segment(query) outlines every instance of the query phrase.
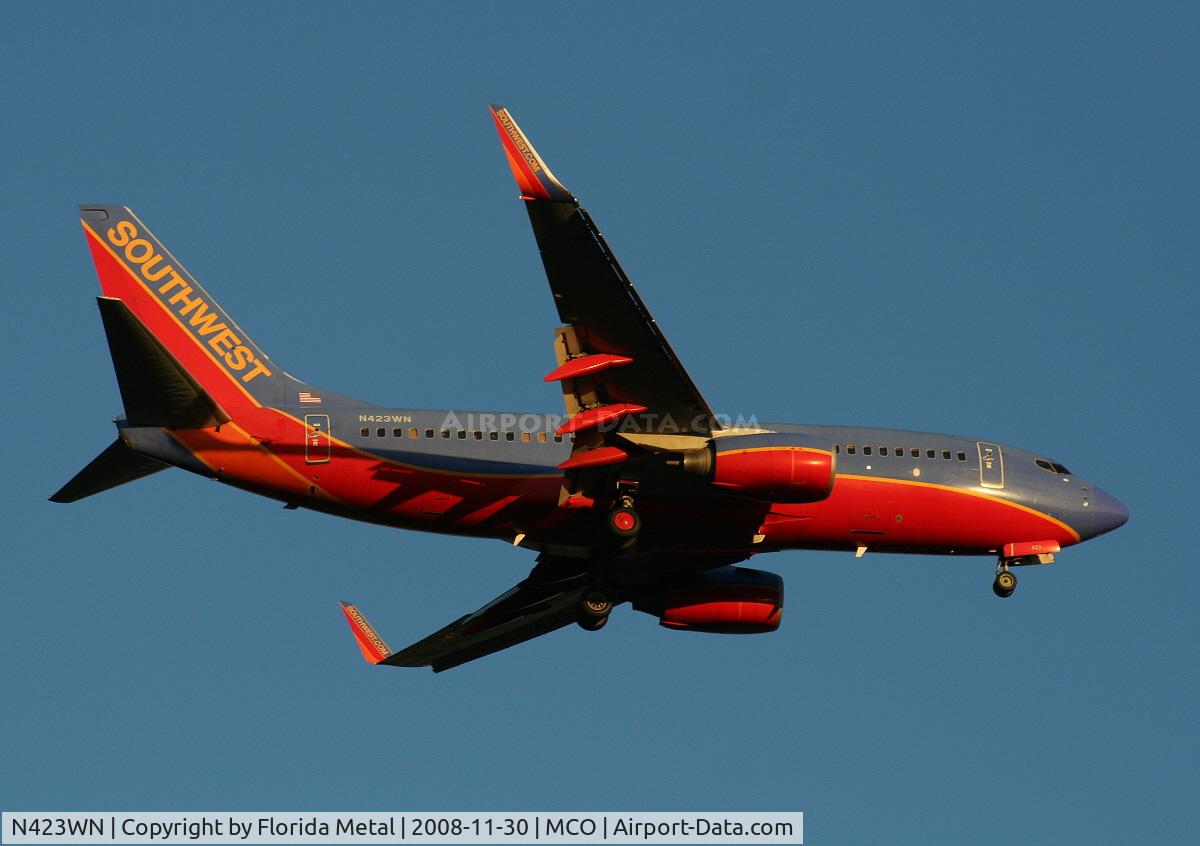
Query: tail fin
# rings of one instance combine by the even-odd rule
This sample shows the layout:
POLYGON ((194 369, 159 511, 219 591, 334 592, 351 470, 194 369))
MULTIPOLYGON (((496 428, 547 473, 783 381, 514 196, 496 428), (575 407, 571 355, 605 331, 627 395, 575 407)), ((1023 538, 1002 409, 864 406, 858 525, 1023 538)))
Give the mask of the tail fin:
MULTIPOLYGON (((101 304, 107 330, 110 319, 128 325, 131 316, 185 375, 218 406, 274 405, 282 394, 284 380, 281 370, 261 351, 191 275, 128 208, 117 206, 80 206, 81 220, 105 298, 122 302, 129 316, 101 304)), ((148 347, 143 338, 137 345, 143 355, 148 347)), ((125 385, 122 381, 122 393, 128 402, 125 385)))
POLYGON ((57 503, 71 503, 165 469, 167 465, 133 451, 118 439, 106 449, 58 491, 49 498, 57 503))
POLYGON ((219 425, 231 418, 147 329, 121 299, 97 298, 128 422, 131 426, 162 426, 178 429, 201 428, 219 425))

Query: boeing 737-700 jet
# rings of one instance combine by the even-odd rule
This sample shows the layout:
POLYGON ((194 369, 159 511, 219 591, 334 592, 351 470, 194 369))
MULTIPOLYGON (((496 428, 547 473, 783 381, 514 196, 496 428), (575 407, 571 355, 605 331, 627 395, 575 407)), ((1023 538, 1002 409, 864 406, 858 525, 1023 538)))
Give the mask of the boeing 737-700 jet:
POLYGON ((777 574, 737 566, 755 554, 791 549, 995 556, 995 594, 1009 597, 1016 586, 1015 566, 1050 563, 1061 549, 1112 530, 1128 520, 1121 502, 1047 457, 989 440, 888 429, 746 422, 716 416, 668 343, 588 213, 547 167, 506 108, 490 110, 533 229, 561 322, 552 335, 556 365, 544 380, 561 385, 564 414, 428 410, 372 405, 296 380, 264 353, 127 207, 100 205, 79 208, 84 232, 102 286, 98 304, 124 407, 115 441, 50 499, 67 503, 174 466, 298 507, 396 527, 503 540, 539 553, 529 576, 500 597, 405 649, 392 651, 352 604, 342 606, 362 653, 371 663, 445 670, 576 622, 588 630, 602 629, 615 605, 627 602, 674 630, 738 634, 774 631, 781 623, 784 584, 777 574))

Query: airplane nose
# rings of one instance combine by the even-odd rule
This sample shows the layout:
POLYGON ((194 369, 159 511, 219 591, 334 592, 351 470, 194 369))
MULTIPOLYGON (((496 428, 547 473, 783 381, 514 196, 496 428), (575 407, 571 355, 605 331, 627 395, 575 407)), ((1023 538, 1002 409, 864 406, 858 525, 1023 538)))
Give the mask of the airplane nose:
POLYGON ((1116 529, 1125 524, 1129 517, 1129 512, 1125 505, 1117 499, 1099 488, 1094 488, 1091 500, 1091 509, 1095 535, 1099 535, 1116 529))

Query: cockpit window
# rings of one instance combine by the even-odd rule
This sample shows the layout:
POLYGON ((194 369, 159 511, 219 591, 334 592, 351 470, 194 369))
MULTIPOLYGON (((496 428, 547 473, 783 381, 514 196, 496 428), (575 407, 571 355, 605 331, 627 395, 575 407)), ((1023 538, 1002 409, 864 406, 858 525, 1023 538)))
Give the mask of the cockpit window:
POLYGON ((1064 465, 1041 458, 1037 458, 1035 461, 1036 466, 1048 472, 1064 475, 1070 475, 1070 472, 1064 465))

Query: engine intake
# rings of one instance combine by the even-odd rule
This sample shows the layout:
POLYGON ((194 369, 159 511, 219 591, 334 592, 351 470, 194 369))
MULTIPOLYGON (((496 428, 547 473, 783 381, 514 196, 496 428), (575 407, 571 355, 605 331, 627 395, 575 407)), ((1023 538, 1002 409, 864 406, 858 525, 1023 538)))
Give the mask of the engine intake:
POLYGON ((764 433, 713 438, 706 447, 684 453, 683 468, 686 473, 705 477, 715 486, 752 498, 784 503, 800 503, 820 501, 828 497, 833 489, 835 477, 835 460, 831 445, 809 436, 779 433, 764 433))

